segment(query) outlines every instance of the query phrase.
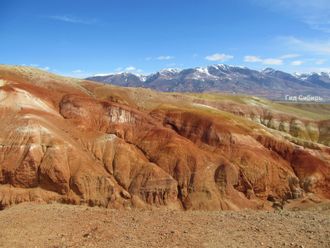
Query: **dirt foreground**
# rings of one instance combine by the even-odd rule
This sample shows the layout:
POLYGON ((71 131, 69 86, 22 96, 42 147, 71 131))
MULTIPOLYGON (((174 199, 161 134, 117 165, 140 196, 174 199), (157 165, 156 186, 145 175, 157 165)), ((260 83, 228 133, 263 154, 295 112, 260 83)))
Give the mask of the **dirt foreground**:
POLYGON ((0 231, 0 247, 122 247, 240 247, 330 247, 330 208, 305 211, 290 211, 286 210, 277 212, 255 211, 242 211, 238 212, 226 211, 190 211, 186 212, 165 210, 150 211, 142 210, 112 210, 108 209, 56 204, 40 205, 29 203, 25 203, 0 211, 0 222, 2 227, 0 231))

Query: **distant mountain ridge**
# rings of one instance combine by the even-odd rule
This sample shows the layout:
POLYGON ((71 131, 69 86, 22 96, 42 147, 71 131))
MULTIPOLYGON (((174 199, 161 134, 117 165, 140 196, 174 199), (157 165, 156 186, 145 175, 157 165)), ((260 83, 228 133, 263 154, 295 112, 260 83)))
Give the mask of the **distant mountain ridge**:
POLYGON ((142 75, 126 72, 90 77, 86 79, 95 81, 128 87, 144 87, 166 92, 212 92, 217 91, 252 95, 261 96, 277 100, 284 100, 287 95, 293 96, 306 95, 320 96, 326 101, 330 101, 330 73, 322 72, 324 73, 292 74, 270 68, 259 71, 243 67, 231 66, 223 64, 218 64, 205 67, 190 68, 181 70, 177 69, 165 69, 149 75, 142 75))

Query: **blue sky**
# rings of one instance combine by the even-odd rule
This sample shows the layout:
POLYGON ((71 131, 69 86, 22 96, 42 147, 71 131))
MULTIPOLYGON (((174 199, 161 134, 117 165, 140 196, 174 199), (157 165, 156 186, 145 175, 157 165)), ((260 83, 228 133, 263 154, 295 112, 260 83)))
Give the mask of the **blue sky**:
POLYGON ((81 77, 112 72, 129 71, 147 74, 163 68, 183 68, 222 63, 260 69, 270 67, 290 72, 330 71, 330 0, 232 0, 228 1, 212 0, 90 0, 2 0, 0 10, 0 63, 8 64, 31 65, 53 72, 66 75, 81 77))

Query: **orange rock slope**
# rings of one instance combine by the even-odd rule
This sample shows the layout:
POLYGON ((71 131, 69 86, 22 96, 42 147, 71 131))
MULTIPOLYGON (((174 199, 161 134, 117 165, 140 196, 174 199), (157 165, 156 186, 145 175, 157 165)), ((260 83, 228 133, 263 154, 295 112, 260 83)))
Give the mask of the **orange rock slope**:
MULTIPOLYGON (((143 89, 122 88, 75 79, 65 78, 27 67, 0 66, 0 208, 26 201, 49 202, 54 201, 73 204, 85 204, 113 208, 154 208, 224 210, 229 209, 236 210, 244 208, 267 209, 275 202, 301 198, 312 195, 322 200, 330 198, 330 148, 319 138, 320 133, 324 136, 330 134, 326 119, 312 124, 321 130, 317 140, 294 136, 291 132, 270 127, 252 119, 251 111, 260 112, 260 107, 241 103, 227 104, 226 99, 215 105, 206 100, 202 102, 199 97, 186 94, 166 94, 143 89), (245 113, 236 113, 237 108, 242 108, 245 113)), ((294 114, 271 109, 267 109, 276 116, 290 116, 294 114)), ((294 117, 304 123, 304 118, 294 117)))

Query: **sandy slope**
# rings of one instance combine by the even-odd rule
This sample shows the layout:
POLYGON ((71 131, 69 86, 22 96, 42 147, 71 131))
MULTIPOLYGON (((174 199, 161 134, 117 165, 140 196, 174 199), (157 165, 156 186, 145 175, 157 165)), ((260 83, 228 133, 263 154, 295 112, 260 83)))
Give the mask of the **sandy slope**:
POLYGON ((321 211, 321 208, 307 211, 289 211, 285 210, 280 212, 250 211, 233 212, 229 211, 220 212, 216 211, 171 211, 111 210, 107 209, 55 204, 43 205, 36 205, 29 203, 23 203, 0 212, 0 247, 330 247, 330 217, 329 205, 321 211))

